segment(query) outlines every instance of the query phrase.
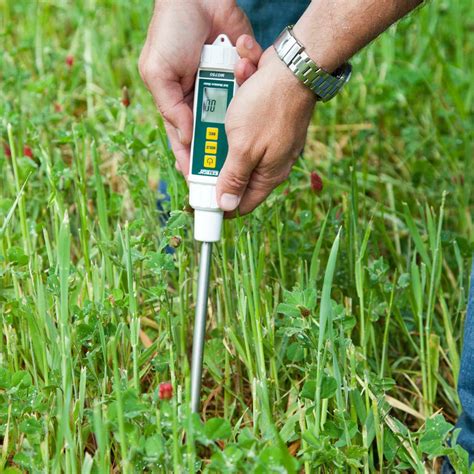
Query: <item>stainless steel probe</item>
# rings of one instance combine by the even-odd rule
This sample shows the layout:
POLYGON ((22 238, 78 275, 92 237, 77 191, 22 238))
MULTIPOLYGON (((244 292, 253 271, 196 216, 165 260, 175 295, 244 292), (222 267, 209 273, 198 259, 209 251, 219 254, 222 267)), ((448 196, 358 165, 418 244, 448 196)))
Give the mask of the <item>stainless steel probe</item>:
POLYGON ((199 272, 194 327, 192 356, 191 379, 191 410, 195 413, 199 412, 200 406, 200 401, 202 373, 207 309, 208 294, 210 277, 210 267, 212 251, 212 243, 208 242, 203 242, 201 246, 201 253, 199 267, 199 272))

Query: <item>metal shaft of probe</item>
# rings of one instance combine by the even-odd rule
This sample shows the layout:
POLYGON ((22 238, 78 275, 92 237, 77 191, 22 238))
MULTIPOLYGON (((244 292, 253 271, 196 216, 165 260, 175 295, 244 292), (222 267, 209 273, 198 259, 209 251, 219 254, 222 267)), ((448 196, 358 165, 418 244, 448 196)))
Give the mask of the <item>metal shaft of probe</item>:
POLYGON ((205 337, 206 321, 208 295, 212 247, 212 243, 207 242, 203 242, 201 248, 197 294, 197 300, 195 314, 191 368, 191 409, 193 413, 199 412, 200 406, 201 385, 202 377, 203 357, 205 337))

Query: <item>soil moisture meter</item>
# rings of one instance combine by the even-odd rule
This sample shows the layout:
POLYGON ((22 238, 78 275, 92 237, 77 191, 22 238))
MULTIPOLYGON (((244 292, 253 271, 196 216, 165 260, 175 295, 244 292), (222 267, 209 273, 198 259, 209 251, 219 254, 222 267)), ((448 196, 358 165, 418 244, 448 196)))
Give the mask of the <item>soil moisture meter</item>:
POLYGON ((203 47, 200 65, 196 79, 194 102, 194 130, 191 148, 191 165, 188 179, 190 196, 189 201, 194 211, 194 239, 202 242, 199 269, 198 288, 194 328, 191 376, 191 408, 194 413, 199 411, 206 318, 212 243, 220 240, 223 220, 223 212, 217 204, 216 189, 217 179, 227 157, 228 145, 225 129, 225 118, 228 107, 237 90, 234 74, 234 66, 240 57, 227 36, 222 34, 218 36, 214 43, 203 47))
POLYGON ((196 80, 194 103, 194 131, 191 149, 192 153, 189 179, 190 197, 190 204, 195 210, 195 222, 194 235, 196 240, 204 242, 216 242, 220 240, 223 217, 223 213, 219 208, 216 197, 216 182, 228 154, 228 145, 225 130, 225 118, 227 109, 236 91, 237 85, 235 81, 233 70, 238 58, 238 54, 226 35, 220 35, 212 45, 205 45, 202 52, 200 66, 196 80))

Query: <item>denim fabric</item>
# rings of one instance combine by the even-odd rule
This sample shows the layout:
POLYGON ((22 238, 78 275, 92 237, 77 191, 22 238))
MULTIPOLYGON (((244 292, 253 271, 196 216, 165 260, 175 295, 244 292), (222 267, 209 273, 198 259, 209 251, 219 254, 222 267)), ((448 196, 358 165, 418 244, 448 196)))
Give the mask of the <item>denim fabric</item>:
POLYGON ((264 49, 270 46, 285 27, 289 25, 297 22, 310 3, 310 0, 237 0, 238 5, 245 11, 252 24, 254 31, 257 40, 264 49))
POLYGON ((459 444, 470 453, 470 461, 474 463, 474 259, 473 261, 470 286, 470 291, 467 314, 464 330, 464 334, 463 347, 460 372, 458 384, 458 389, 463 411, 457 423, 456 427, 461 429, 460 435, 458 439, 459 444))

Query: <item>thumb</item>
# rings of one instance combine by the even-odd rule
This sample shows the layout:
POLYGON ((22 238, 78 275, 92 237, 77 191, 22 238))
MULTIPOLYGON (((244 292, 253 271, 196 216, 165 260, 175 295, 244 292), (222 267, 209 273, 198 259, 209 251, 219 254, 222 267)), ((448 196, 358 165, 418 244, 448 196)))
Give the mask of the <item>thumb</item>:
POLYGON ((219 207, 224 211, 229 212, 233 211, 238 208, 249 181, 255 165, 250 161, 245 153, 240 153, 232 152, 228 156, 218 179, 216 190, 219 207))
POLYGON ((256 67, 258 66, 260 59, 263 53, 262 47, 260 45, 252 35, 242 34, 238 39, 236 43, 236 48, 238 53, 241 58, 247 59, 256 67))

